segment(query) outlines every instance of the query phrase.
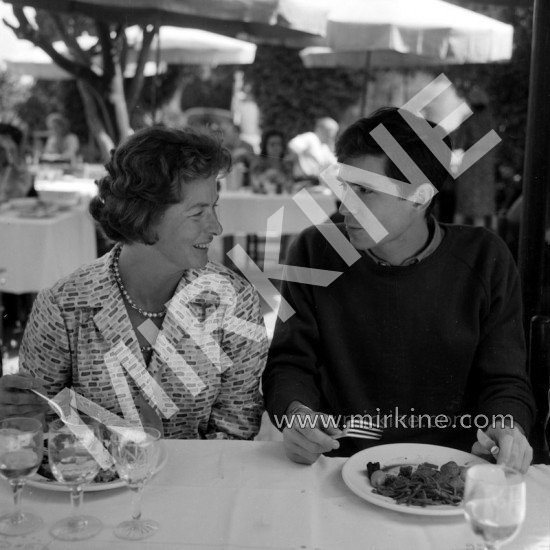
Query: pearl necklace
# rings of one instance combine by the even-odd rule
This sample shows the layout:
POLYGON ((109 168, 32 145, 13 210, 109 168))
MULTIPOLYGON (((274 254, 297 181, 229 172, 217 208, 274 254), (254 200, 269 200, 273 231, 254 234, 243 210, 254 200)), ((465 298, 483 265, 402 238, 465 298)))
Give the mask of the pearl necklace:
POLYGON ((123 246, 119 246, 114 254, 113 263, 113 270, 115 279, 120 290, 124 298, 132 308, 136 310, 138 313, 147 318, 161 318, 165 316, 166 312, 166 307, 160 312, 148 312, 139 307, 131 298, 128 293, 123 283, 120 275, 119 264, 119 257, 123 246))

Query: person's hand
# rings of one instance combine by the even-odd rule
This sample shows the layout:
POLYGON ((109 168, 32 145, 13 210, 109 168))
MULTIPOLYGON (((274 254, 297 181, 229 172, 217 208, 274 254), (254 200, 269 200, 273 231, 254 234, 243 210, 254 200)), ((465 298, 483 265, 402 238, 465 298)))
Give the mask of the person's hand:
POLYGON ((305 405, 292 403, 288 409, 287 415, 290 424, 282 431, 285 450, 287 457, 295 462, 309 465, 314 463, 322 454, 339 448, 339 442, 332 437, 342 432, 333 424, 331 416, 321 413, 315 412, 305 405))
POLYGON ((3 419, 16 416, 36 416, 45 412, 48 408, 47 402, 28 390, 35 389, 43 392, 43 384, 41 380, 24 375, 14 374, 0 377, 0 419, 3 419))
POLYGON ((512 427, 490 427, 484 432, 478 431, 478 441, 472 446, 472 453, 482 457, 486 458, 492 454, 496 458, 497 464, 505 465, 516 469, 523 473, 527 472, 533 457, 533 451, 521 427, 517 423, 512 427), (498 450, 493 447, 498 446, 498 450))

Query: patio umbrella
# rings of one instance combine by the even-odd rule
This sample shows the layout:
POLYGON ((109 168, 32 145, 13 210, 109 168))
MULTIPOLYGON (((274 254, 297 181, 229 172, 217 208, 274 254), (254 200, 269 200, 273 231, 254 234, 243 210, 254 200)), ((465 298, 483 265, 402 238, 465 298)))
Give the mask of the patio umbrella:
MULTIPOLYGON (((164 26, 159 29, 159 36, 154 40, 151 50, 151 60, 159 58, 161 62, 168 64, 185 65, 205 65, 250 64, 254 62, 256 50, 256 44, 199 29, 164 26)), ((131 27, 125 31, 130 44, 136 46, 136 50, 140 50, 141 36, 141 27, 131 27)))
POLYGON ((28 6, 56 13, 69 13, 86 15, 99 20, 122 23, 129 26, 135 24, 144 25, 148 24, 169 25, 200 29, 257 42, 272 43, 294 47, 303 47, 317 43, 318 38, 324 31, 326 5, 334 4, 334 0, 131 0, 52 0, 8 0, 12 5, 19 7, 28 6))
POLYGON ((363 113, 366 94, 366 81, 369 71, 378 67, 391 68, 405 68, 468 63, 484 63, 509 60, 512 54, 513 34, 512 26, 458 6, 439 0, 343 0, 326 13, 326 47, 310 47, 301 51, 300 55, 306 67, 330 67, 343 66, 364 70, 365 80, 361 102, 361 110, 363 113))
MULTIPOLYGON (((253 63, 257 46, 248 42, 196 29, 187 29, 175 27, 161 27, 160 32, 160 40, 156 39, 150 54, 150 60, 145 67, 145 76, 152 76, 159 72, 164 72, 167 64, 200 65, 248 64, 253 63)), ((41 79, 52 80, 71 79, 75 77, 57 66, 45 52, 27 41, 16 39, 11 30, 4 27, 2 30, 13 35, 11 47, 3 48, 0 58, 12 74, 26 75, 41 79)), ((129 60, 126 65, 125 76, 130 77, 134 75, 136 64, 136 53, 141 47, 141 27, 130 27, 126 32, 131 49, 129 55, 129 60)), ((98 39, 92 36, 82 36, 77 39, 84 51, 91 48, 98 39)), ((71 57, 64 42, 55 42, 54 46, 59 53, 71 57)), ((97 56, 95 66, 101 71, 101 57, 97 56)))
MULTIPOLYGON (((51 80, 55 81, 73 79, 74 75, 69 73, 54 63, 48 54, 28 41, 14 38, 11 48, 2 49, 0 53, 0 61, 11 74, 23 76, 30 76, 37 79, 51 80)), ((145 76, 152 76, 160 72, 165 72, 167 64, 163 62, 158 68, 155 62, 151 61, 146 63, 144 70, 145 76)), ((82 36, 77 39, 82 49, 89 49, 98 39, 90 36, 82 36)), ((64 56, 72 58, 63 41, 54 42, 55 49, 64 56)), ((135 73, 136 61, 130 61, 126 64, 124 77, 132 77, 135 73)), ((98 55, 94 64, 97 71, 101 71, 101 59, 98 55)), ((4 28, 2 31, 11 32, 4 28)))

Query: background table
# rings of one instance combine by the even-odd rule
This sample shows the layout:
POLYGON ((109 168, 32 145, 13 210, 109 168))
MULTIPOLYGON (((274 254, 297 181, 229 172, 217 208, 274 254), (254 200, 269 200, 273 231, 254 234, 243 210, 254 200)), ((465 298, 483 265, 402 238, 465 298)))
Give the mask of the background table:
MULTIPOLYGON (((481 550, 480 539, 473 534, 462 517, 445 517, 414 516, 383 509, 360 499, 348 490, 341 478, 341 469, 346 459, 323 457, 312 466, 297 465, 286 459, 281 443, 226 441, 167 441, 168 464, 147 486, 143 495, 143 516, 157 520, 162 528, 154 536, 141 542, 120 541, 111 532, 120 521, 130 518, 130 495, 127 489, 85 494, 83 510, 100 518, 105 528, 95 538, 74 544, 53 541, 47 532, 53 523, 70 512, 69 494, 26 488, 23 497, 24 508, 41 514, 46 525, 34 535, 12 538, 0 537, 0 542, 13 543, 11 547, 56 550, 75 548, 86 550, 160 549, 227 550, 431 550, 481 550), (37 544, 32 547, 15 545, 32 542, 37 544)), ((506 546, 506 550, 548 550, 550 546, 550 466, 539 465, 531 467, 526 477, 528 501, 526 521, 515 541, 506 546)), ((0 482, 0 513, 9 510, 10 492, 6 482, 0 482)))
POLYGON ((7 269, 3 276, 5 282, 0 291, 18 294, 37 292, 52 285, 59 279, 69 274, 80 266, 96 259, 97 255, 95 227, 92 219, 84 207, 80 206, 57 214, 50 218, 22 218, 13 210, 0 212, 0 267, 7 269))

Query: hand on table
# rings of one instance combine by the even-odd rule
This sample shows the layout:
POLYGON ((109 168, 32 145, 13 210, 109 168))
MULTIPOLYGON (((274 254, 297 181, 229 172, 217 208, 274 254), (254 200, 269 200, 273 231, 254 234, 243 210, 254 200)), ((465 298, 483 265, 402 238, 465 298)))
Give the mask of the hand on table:
POLYGON ((491 450, 495 445, 498 446, 498 451, 494 453, 497 463, 514 468, 523 473, 527 472, 533 457, 533 451, 520 426, 516 422, 514 427, 490 427, 484 432, 478 433, 478 441, 472 446, 472 453, 485 458, 491 454, 491 450))
POLYGON ((292 422, 291 427, 285 427, 282 433, 285 450, 287 457, 295 462, 309 465, 314 463, 322 454, 339 448, 339 442, 332 437, 338 434, 342 431, 330 424, 330 416, 323 413, 316 412, 302 404, 294 402, 288 408, 287 416, 292 422))
POLYGON ((35 389, 44 392, 43 387, 43 382, 38 379, 23 375, 13 374, 0 377, 0 419, 17 416, 24 416, 33 417, 44 413, 49 408, 45 401, 33 393, 26 390, 35 389))

